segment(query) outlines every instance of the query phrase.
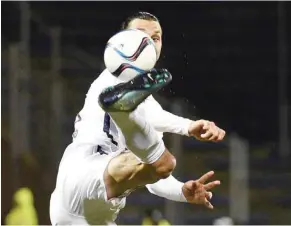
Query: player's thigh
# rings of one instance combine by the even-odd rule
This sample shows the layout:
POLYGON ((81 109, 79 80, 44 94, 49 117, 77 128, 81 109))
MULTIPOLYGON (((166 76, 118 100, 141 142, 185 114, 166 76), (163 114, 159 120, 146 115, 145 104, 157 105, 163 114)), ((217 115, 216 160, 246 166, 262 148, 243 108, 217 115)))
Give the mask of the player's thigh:
POLYGON ((91 156, 87 158, 84 167, 85 169, 83 173, 83 180, 81 180, 79 185, 81 188, 83 200, 82 204, 83 206, 83 212, 84 216, 89 224, 94 225, 114 224, 114 222, 120 209, 122 209, 125 205, 125 198, 111 199, 109 200, 107 195, 106 188, 104 181, 104 177, 106 169, 113 157, 109 155, 96 153, 96 154, 91 156))
POLYGON ((58 205, 65 210, 68 214, 80 217, 85 217, 88 222, 88 223, 97 224, 96 222, 103 224, 110 221, 116 209, 123 205, 124 200, 116 200, 112 201, 107 199, 103 176, 106 168, 112 156, 99 153, 97 147, 90 145, 83 145, 79 144, 77 145, 71 145, 66 151, 66 158, 63 159, 58 174, 57 186, 54 193, 58 194, 58 198, 52 199, 51 204, 55 206, 58 205), (93 204, 94 208, 90 208, 93 204), (91 219, 93 215, 95 219, 91 219), (88 200, 92 200, 89 203, 88 200), (88 215, 90 219, 87 219, 88 215))
POLYGON ((84 218, 84 217, 72 214, 69 213, 64 207, 62 201, 62 193, 58 191, 54 191, 51 196, 49 213, 52 226, 71 225, 89 225, 87 221, 84 218))
POLYGON ((108 200, 107 198, 103 175, 108 164, 112 158, 110 155, 102 154, 93 148, 92 149, 92 154, 88 154, 86 157, 79 160, 79 165, 71 166, 65 181, 64 188, 67 192, 65 200, 66 206, 72 214, 79 216, 83 216, 90 225, 104 225, 109 223, 107 222, 114 222, 118 209, 123 208, 125 204, 125 199, 120 199, 108 200))

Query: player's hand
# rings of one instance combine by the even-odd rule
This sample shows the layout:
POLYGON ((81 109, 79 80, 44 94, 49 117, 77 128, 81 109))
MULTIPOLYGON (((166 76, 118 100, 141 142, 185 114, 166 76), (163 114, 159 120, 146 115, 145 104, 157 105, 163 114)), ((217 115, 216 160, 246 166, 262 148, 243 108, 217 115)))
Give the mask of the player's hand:
POLYGON ((215 123, 207 120, 198 120, 192 122, 189 127, 188 132, 190 136, 194 136, 197 140, 204 141, 210 141, 217 142, 223 140, 223 139, 225 136, 225 131, 217 126, 216 127, 215 123))
POLYGON ((197 180, 191 180, 183 184, 182 191, 188 203, 205 205, 207 208, 212 209, 214 208, 212 204, 211 205, 210 200, 212 197, 212 193, 210 190, 218 185, 220 185, 220 181, 218 180, 213 181, 208 183, 206 183, 207 180, 214 175, 214 171, 211 171, 205 174, 197 180))

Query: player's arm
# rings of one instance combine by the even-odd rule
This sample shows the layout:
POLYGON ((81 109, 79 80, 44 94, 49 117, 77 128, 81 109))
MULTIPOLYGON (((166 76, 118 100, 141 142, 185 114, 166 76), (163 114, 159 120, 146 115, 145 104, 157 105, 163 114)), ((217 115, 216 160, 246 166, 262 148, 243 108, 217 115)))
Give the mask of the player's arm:
POLYGON ((188 136, 192 136, 201 141, 222 141, 225 135, 225 131, 216 126, 213 122, 206 120, 199 120, 195 121, 185 118, 177 116, 169 112, 164 110, 158 102, 151 96, 149 96, 146 101, 144 107, 146 108, 145 111, 147 121, 151 123, 156 130, 160 132, 166 132, 178 134, 188 136))
POLYGON ((212 194, 210 190, 221 183, 217 180, 207 183, 205 182, 214 175, 214 171, 210 171, 202 176, 197 180, 191 180, 185 183, 180 182, 175 178, 172 175, 165 179, 162 179, 155 183, 146 185, 146 186, 150 193, 173 201, 182 202, 186 202, 194 204, 200 204, 204 205, 208 208, 213 209, 213 207, 209 200, 212 198, 212 194))
POLYGON ((160 197, 162 197, 173 201, 182 202, 187 202, 187 201, 182 191, 182 188, 184 184, 171 175, 168 178, 159 180, 159 181, 153 184, 150 184, 146 185, 146 186, 150 193, 151 193, 160 197))
POLYGON ((161 132, 165 132, 183 135, 188 136, 188 130, 192 121, 192 120, 175 115, 163 109, 159 103, 155 100, 153 96, 150 96, 145 100, 145 104, 143 105, 145 114, 147 120, 157 131, 161 132))

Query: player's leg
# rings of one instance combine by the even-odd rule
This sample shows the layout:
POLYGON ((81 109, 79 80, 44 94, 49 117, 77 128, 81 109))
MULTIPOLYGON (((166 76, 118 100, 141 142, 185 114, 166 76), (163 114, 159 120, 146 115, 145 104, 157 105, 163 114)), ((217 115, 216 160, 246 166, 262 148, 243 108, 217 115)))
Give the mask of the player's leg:
POLYGON ((134 189, 140 186, 143 186, 149 183, 153 183, 162 178, 167 178, 175 167, 175 159, 165 147, 163 141, 158 137, 157 133, 151 125, 145 121, 146 120, 135 112, 136 107, 150 95, 166 85, 171 81, 171 76, 167 70, 153 70, 136 77, 129 82, 108 88, 100 95, 99 100, 100 105, 104 110, 108 112, 113 119, 121 129, 125 137, 128 148, 135 154, 133 155, 128 153, 116 157, 109 163, 104 176, 104 180, 107 187, 107 192, 108 198, 116 197, 129 189, 134 189))
POLYGON ((146 185, 154 183, 160 179, 168 177, 175 168, 175 159, 168 150, 165 150, 161 157, 157 161, 152 164, 143 163, 131 152, 123 153, 115 157, 110 161, 105 170, 104 175, 104 182, 106 186, 107 197, 108 199, 122 195, 125 192, 129 190, 133 190, 146 185))

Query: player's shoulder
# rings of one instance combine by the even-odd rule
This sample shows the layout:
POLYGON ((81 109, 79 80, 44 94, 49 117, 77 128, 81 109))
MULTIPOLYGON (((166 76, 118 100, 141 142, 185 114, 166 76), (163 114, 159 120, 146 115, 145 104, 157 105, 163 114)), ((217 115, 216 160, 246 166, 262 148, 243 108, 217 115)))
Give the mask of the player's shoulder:
POLYGON ((93 82, 92 85, 98 85, 100 86, 105 85, 103 86, 110 85, 114 85, 118 83, 120 81, 106 69, 105 68, 93 82))
POLYGON ((103 80, 106 80, 107 77, 109 79, 113 77, 113 75, 106 69, 104 69, 99 75, 98 74, 96 79, 95 79, 93 83, 99 82, 103 80))
POLYGON ((91 85, 87 94, 87 96, 92 94, 95 98, 104 88, 115 85, 119 83, 118 79, 114 76, 106 69, 104 70, 103 70, 91 84, 91 85))

